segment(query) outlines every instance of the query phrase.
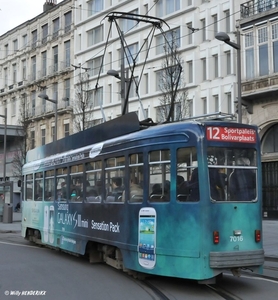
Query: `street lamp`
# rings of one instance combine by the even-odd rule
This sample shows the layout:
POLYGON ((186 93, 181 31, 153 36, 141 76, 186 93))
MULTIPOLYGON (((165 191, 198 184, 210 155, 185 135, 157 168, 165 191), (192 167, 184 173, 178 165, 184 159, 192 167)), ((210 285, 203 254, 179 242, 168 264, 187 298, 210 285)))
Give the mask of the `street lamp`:
POLYGON ((38 95, 38 97, 47 101, 51 102, 55 104, 55 124, 54 137, 54 141, 57 141, 57 127, 58 123, 57 116, 57 107, 58 103, 57 100, 50 99, 48 96, 48 95, 42 93, 38 95))
POLYGON ((4 150, 3 167, 3 180, 5 183, 6 179, 6 145, 7 129, 7 108, 5 108, 5 115, 0 115, 0 117, 4 118, 5 119, 4 136, 4 150))
POLYGON ((237 71, 238 91, 238 122, 241 123, 242 123, 242 107, 241 88, 241 50, 240 37, 240 33, 238 29, 237 31, 237 43, 232 42, 231 43, 230 38, 227 33, 223 32, 220 32, 215 35, 215 38, 229 45, 235 49, 237 50, 237 71))

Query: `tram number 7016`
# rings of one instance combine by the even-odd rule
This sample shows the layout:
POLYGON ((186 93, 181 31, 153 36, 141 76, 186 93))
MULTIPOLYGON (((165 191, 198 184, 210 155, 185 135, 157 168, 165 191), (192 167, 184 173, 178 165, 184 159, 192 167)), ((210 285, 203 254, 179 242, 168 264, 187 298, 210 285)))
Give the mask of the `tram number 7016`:
POLYGON ((242 242, 243 240, 243 236, 230 236, 230 242, 242 242))

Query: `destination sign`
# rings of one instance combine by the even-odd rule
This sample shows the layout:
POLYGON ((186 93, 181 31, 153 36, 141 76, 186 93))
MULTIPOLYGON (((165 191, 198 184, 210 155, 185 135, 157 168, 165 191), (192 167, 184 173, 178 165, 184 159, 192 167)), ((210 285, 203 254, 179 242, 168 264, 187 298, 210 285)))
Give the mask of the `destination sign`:
POLYGON ((207 140, 213 141, 226 142, 230 142, 249 143, 256 143, 256 130, 248 128, 236 128, 230 127, 212 126, 208 126, 206 130, 206 134, 207 140))

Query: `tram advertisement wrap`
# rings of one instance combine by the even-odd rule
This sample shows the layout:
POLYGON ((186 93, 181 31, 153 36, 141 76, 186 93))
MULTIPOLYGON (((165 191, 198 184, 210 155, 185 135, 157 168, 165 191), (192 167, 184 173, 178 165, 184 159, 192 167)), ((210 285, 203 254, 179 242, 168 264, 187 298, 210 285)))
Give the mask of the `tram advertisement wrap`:
POLYGON ((256 143, 256 132, 254 129, 248 128, 236 128, 230 127, 212 126, 208 126, 206 130, 206 134, 207 140, 213 141, 226 142, 250 143, 256 143))

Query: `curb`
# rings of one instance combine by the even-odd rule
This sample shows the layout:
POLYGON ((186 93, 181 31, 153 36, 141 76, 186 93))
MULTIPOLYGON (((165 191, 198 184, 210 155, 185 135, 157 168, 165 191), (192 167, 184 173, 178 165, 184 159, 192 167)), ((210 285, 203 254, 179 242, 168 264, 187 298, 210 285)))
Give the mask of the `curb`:
POLYGON ((21 231, 19 230, 0 230, 0 233, 21 233, 21 231))

